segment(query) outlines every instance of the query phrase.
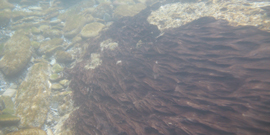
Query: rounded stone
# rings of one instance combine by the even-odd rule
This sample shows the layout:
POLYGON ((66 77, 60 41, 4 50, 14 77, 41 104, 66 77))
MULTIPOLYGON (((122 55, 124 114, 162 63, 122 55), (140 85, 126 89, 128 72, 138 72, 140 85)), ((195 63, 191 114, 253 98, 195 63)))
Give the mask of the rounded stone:
POLYGON ((81 32, 82 33, 80 33, 83 38, 88 38, 97 36, 102 29, 103 29, 105 25, 101 23, 95 22, 88 24, 84 26, 81 32))
POLYGON ((65 88, 61 85, 62 84, 57 83, 53 84, 52 84, 51 88, 54 90, 61 90, 65 88))
POLYGON ((54 74, 50 75, 50 81, 54 82, 58 81, 62 79, 62 75, 60 74, 54 74))
POLYGON ((32 27, 31 30, 32 33, 35 34, 40 34, 41 32, 41 30, 36 27, 32 27))
POLYGON ((57 51, 56 53, 56 57, 55 55, 57 62, 64 63, 71 62, 73 59, 72 55, 70 53, 63 51, 57 51))
POLYGON ((62 80, 59 82, 59 83, 65 87, 67 87, 69 85, 70 81, 66 79, 62 80))
POLYGON ((62 72, 64 68, 60 65, 58 64, 54 64, 52 68, 53 73, 58 73, 62 72))

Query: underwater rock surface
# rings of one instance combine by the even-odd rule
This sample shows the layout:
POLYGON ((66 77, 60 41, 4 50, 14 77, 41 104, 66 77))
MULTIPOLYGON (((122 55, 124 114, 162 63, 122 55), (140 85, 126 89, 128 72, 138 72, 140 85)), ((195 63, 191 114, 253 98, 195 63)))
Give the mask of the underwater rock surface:
POLYGON ((106 135, 110 134, 129 135, 169 135, 202 134, 212 135, 221 134, 258 134, 265 135, 270 134, 269 126, 270 122, 270 100, 269 96, 270 84, 270 51, 269 40, 270 34, 251 26, 229 26, 227 21, 206 17, 201 18, 180 27, 166 30, 161 34, 157 27, 148 23, 147 18, 151 11, 147 8, 133 17, 122 18, 111 25, 109 29, 98 38, 90 42, 83 60, 72 69, 68 71, 72 79, 70 86, 73 90, 75 104, 80 107, 71 117, 69 123, 75 127, 76 134, 84 135, 93 134, 106 135), (85 68, 93 52, 99 52, 102 64, 95 68, 85 68), (100 45, 107 38, 119 44, 114 50, 101 50, 100 45))
POLYGON ((25 33, 26 32, 21 31, 17 31, 5 44, 4 46, 5 50, 3 58, 0 61, 0 68, 3 73, 4 74, 9 77, 13 76, 17 74, 21 71, 23 70, 23 69, 31 59, 32 53, 30 50, 31 44, 30 40, 25 33))
POLYGON ((49 97, 51 93, 50 85, 49 80, 49 64, 46 62, 39 62, 41 63, 36 63, 31 67, 25 80, 20 85, 18 89, 18 92, 15 99, 16 111, 16 115, 20 117, 21 119, 19 127, 37 127, 41 128, 46 120, 48 111, 49 109, 49 97))

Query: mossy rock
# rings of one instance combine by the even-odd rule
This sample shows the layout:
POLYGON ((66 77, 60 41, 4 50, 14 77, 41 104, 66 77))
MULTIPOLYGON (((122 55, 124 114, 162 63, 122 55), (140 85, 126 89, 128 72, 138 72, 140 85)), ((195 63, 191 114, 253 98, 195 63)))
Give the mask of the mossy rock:
POLYGON ((73 58, 71 54, 67 52, 63 51, 57 51, 55 56, 57 61, 58 62, 63 63, 67 63, 73 61, 73 58))
POLYGON ((69 85, 70 81, 66 79, 62 80, 59 82, 62 86, 67 87, 69 85))
POLYGON ((34 49, 38 50, 36 49, 39 49, 40 45, 40 43, 36 41, 31 41, 31 45, 34 49))
POLYGON ((13 102, 11 97, 5 96, 1 96, 1 98, 0 99, 3 100, 3 101, 5 105, 5 109, 1 112, 5 113, 14 114, 15 113, 14 110, 14 102, 13 102))
POLYGON ((7 135, 47 135, 47 133, 43 130, 36 128, 33 128, 29 129, 24 129, 19 131, 13 132, 6 134, 7 135))
POLYGON ((50 29, 50 26, 48 25, 42 25, 37 29, 40 29, 42 32, 48 29, 50 29))
POLYGON ((48 58, 49 57, 55 54, 55 52, 56 52, 60 50, 64 50, 63 46, 62 45, 58 45, 56 46, 51 48, 46 51, 45 54, 48 58))
POLYGON ((57 83, 53 84, 52 84, 51 88, 54 90, 61 90, 65 88, 61 85, 62 84, 57 83))
POLYGON ((57 73, 50 75, 50 81, 55 82, 60 80, 64 77, 60 74, 55 74, 57 73))
POLYGON ((43 36, 45 37, 56 38, 60 38, 62 36, 62 32, 60 30, 54 29, 48 29, 43 31, 43 36))
POLYGON ((146 6, 144 4, 140 3, 133 5, 119 5, 114 11, 114 17, 120 19, 118 18, 129 16, 133 16, 140 12, 142 10, 146 8, 146 6))
POLYGON ((63 41, 64 43, 63 39, 59 38, 55 38, 53 39, 48 41, 42 42, 39 49, 38 48, 38 52, 41 54, 44 54, 49 51, 53 51, 51 49, 56 47, 62 45, 63 41))
POLYGON ((41 32, 41 30, 40 29, 36 27, 32 27, 31 30, 32 33, 35 34, 40 34, 41 32))
POLYGON ((65 37, 72 38, 76 36, 81 30, 84 25, 88 22, 92 21, 93 19, 94 18, 90 15, 89 15, 86 17, 82 15, 73 14, 69 16, 66 21, 65 27, 63 29, 65 37))
POLYGON ((0 124, 2 125, 17 124, 20 120, 20 118, 16 116, 6 113, 4 113, 0 115, 0 124))
POLYGON ((28 12, 18 11, 13 11, 11 14, 12 19, 14 22, 19 20, 29 15, 29 13, 28 12))
POLYGON ((16 115, 20 117, 21 119, 19 127, 21 128, 28 127, 42 127, 44 124, 46 120, 49 108, 49 97, 51 92, 50 88, 49 77, 49 67, 50 69, 49 63, 45 62, 38 62, 40 63, 35 63, 29 70, 27 75, 25 81, 22 82, 18 88, 18 91, 15 99, 16 107, 17 105, 16 111, 16 115))
POLYGON ((27 64, 30 60, 32 55, 30 50, 31 44, 30 40, 25 34, 21 34, 25 32, 16 32, 5 44, 4 46, 5 50, 3 58, 0 61, 0 68, 4 75, 5 74, 7 76, 11 76, 15 75, 21 71, 27 64))
POLYGON ((2 112, 2 114, 0 114, 0 124, 2 125, 17 124, 20 120, 20 118, 12 114, 16 113, 15 112, 14 107, 14 103, 11 98, 12 97, 2 96, 1 99, 2 100, 4 101, 6 107, 2 112))
POLYGON ((83 38, 88 38, 97 36, 99 33, 105 26, 104 24, 96 22, 94 22, 89 24, 88 24, 84 26, 81 32, 82 33, 80 33, 83 38))
POLYGON ((61 65, 57 64, 54 64, 52 68, 53 73, 59 73, 63 71, 64 69, 61 65))

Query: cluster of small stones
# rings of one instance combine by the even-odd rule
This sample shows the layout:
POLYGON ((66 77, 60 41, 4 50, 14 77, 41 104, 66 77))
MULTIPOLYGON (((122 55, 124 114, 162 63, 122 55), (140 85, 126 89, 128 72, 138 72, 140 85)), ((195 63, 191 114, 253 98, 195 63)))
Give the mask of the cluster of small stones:
POLYGON ((228 21, 230 25, 234 26, 238 26, 240 25, 244 26, 246 25, 255 26, 261 29, 266 31, 270 31, 270 24, 269 11, 265 11, 264 7, 268 7, 270 4, 270 2, 254 2, 246 0, 209 0, 208 2, 186 3, 181 2, 177 3, 169 4, 162 6, 157 10, 151 13, 151 14, 148 18, 149 23, 157 25, 160 30, 164 30, 166 29, 178 27, 186 24, 202 17, 210 16, 216 19, 223 19, 228 21))
MULTIPOLYGON (((72 67, 79 59, 85 49, 90 44, 81 44, 86 40, 90 40, 98 36, 101 32, 106 30, 111 23, 116 19, 127 16, 133 16, 145 8, 149 4, 156 2, 155 0, 84 0, 74 5, 74 1, 53 0, 55 1, 43 0, 0 0, 0 57, 3 57, 0 61, 0 70, 6 81, 8 86, 2 89, 0 100, 0 135, 4 134, 13 135, 25 134, 46 135, 61 135, 74 134, 71 128, 64 125, 70 114, 75 110, 71 96, 72 92, 68 85, 70 81, 66 80, 63 69, 72 67), (74 6, 65 7, 67 3, 74 6)), ((98 53, 92 53, 90 64, 85 66, 88 69, 93 69, 102 63, 98 53)), ((101 49, 113 49, 119 45, 109 39, 100 44, 101 49)))

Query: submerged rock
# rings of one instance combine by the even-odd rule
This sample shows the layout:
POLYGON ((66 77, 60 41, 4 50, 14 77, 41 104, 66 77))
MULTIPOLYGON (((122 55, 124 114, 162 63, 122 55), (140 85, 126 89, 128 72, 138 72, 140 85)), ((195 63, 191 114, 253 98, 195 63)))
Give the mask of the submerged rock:
POLYGON ((16 115, 20 117, 21 117, 20 127, 42 127, 46 119, 49 105, 49 98, 51 90, 50 91, 49 74, 49 64, 45 62, 41 62, 35 64, 30 68, 26 78, 21 84, 18 89, 18 92, 16 97, 15 100, 17 108, 16 109, 16 115))
POLYGON ((144 4, 140 3, 133 5, 119 5, 114 11, 114 17, 120 19, 118 18, 129 16, 133 16, 137 14, 142 10, 146 8, 146 6, 144 4))
POLYGON ((47 41, 42 42, 38 50, 39 53, 42 54, 52 53, 53 50, 58 48, 59 47, 61 48, 63 41, 64 43, 63 39, 59 38, 54 38, 54 39, 47 41))
POLYGON ((35 34, 40 34, 41 32, 41 30, 40 29, 36 27, 32 27, 31 30, 32 33, 35 34))
POLYGON ((61 85, 62 84, 57 83, 53 84, 52 84, 51 88, 54 90, 61 90, 65 88, 61 85))
POLYGON ((3 10, 5 11, 0 11, 0 27, 5 27, 10 23, 11 15, 11 11, 9 10, 3 10))
POLYGON ((7 135, 47 135, 47 133, 45 131, 38 128, 33 128, 29 129, 24 129, 19 131, 13 132, 6 134, 7 135))
POLYGON ((20 120, 20 118, 16 116, 6 113, 4 113, 0 115, 0 125, 13 125, 17 124, 20 120))
POLYGON ((93 17, 91 15, 86 17, 82 15, 73 14, 69 16, 68 17, 66 21, 65 26, 63 29, 65 37, 72 38, 76 36, 81 30, 84 25, 88 22, 92 21, 93 19, 93 17))
POLYGON ((17 31, 5 44, 4 46, 5 50, 3 58, 0 61, 0 68, 3 73, 4 74, 9 77, 15 75, 21 71, 27 64, 30 61, 32 53, 31 55, 31 51, 30 48, 31 46, 30 39, 22 32, 17 31))
POLYGON ((6 90, 5 91, 2 95, 3 96, 13 97, 17 91, 18 90, 14 89, 9 88, 6 90))
POLYGON ((95 22, 85 25, 81 31, 81 33, 80 33, 83 38, 88 38, 97 36, 102 29, 103 29, 105 25, 101 23, 95 22))
POLYGON ((3 109, 1 114, 0 115, 0 124, 3 126, 7 126, 17 124, 20 120, 20 118, 14 115, 15 111, 14 110, 14 103, 11 98, 12 97, 6 96, 1 96, 1 101, 3 101, 6 107, 6 108, 3 109))
POLYGON ((46 29, 48 30, 44 30, 43 33, 44 37, 57 38, 63 37, 62 36, 62 32, 60 30, 54 29, 46 29))
POLYGON ((55 56, 57 61, 61 63, 65 63, 72 62, 74 60, 72 55, 70 53, 63 51, 57 51, 55 56))
POLYGON ((64 69, 61 65, 57 64, 54 64, 52 68, 53 73, 59 73, 63 71, 64 69))
POLYGON ((60 80, 64 77, 60 74, 55 73, 55 74, 50 75, 50 81, 55 82, 60 80))
POLYGON ((59 82, 62 86, 67 87, 69 85, 70 81, 66 79, 62 80, 59 82))

